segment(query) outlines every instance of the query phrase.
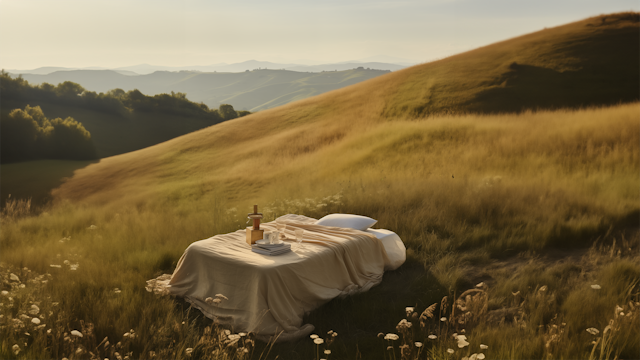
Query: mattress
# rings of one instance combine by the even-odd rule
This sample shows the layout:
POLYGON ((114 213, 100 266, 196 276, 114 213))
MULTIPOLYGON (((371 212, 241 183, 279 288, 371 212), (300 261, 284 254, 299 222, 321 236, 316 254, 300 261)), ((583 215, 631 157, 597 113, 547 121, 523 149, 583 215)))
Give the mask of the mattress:
POLYGON ((186 249, 170 279, 164 282, 170 294, 183 297, 206 316, 232 328, 236 331, 254 332, 258 339, 267 340, 277 337, 277 341, 287 341, 309 335, 314 329, 312 324, 303 324, 303 316, 334 298, 366 291, 381 282, 384 271, 395 269, 405 261, 406 250, 400 238, 392 231, 381 229, 369 229, 365 231, 316 225, 315 219, 299 215, 289 214, 260 226, 267 231, 276 229, 276 223, 287 224, 287 234, 292 244, 293 251, 279 256, 271 256, 254 253, 246 242, 244 229, 232 233, 219 235, 193 243, 186 249), (305 230, 303 250, 296 245, 294 232, 298 227, 305 230), (227 299, 215 305, 205 300, 218 294, 224 295, 227 299))

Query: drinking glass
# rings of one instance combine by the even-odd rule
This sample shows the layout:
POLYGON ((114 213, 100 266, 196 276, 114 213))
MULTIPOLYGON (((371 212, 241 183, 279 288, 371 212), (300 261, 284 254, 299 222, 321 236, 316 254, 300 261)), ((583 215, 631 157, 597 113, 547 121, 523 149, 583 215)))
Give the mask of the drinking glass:
POLYGON ((279 239, 279 231, 273 231, 269 233, 269 242, 270 244, 274 244, 278 243, 279 239))
POLYGON ((300 249, 304 248, 304 245, 302 243, 304 232, 304 230, 302 229, 296 229, 295 232, 296 239, 298 246, 300 249))
POLYGON ((286 224, 278 223, 277 222, 276 226, 280 234, 278 239, 282 239, 282 240, 286 239, 286 235, 285 232, 286 228, 286 224))

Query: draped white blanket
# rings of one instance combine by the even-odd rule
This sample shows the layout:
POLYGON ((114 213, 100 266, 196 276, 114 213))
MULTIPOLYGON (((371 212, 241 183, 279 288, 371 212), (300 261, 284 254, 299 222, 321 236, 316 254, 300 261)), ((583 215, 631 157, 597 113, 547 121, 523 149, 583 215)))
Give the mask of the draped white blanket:
POLYGON ((286 234, 290 242, 295 242, 295 229, 301 228, 305 230, 303 241, 305 248, 301 250, 293 243, 293 252, 277 256, 268 256, 251 252, 246 240, 245 229, 192 243, 184 252, 168 284, 170 294, 183 297, 206 316, 233 327, 234 331, 252 331, 265 340, 278 334, 278 341, 292 340, 310 334, 314 328, 312 324, 302 325, 303 315, 334 298, 368 290, 381 282, 384 270, 390 263, 383 245, 374 235, 356 230, 315 225, 315 219, 290 214, 260 226, 267 231, 276 230, 276 222, 286 224, 286 234), (205 299, 221 293, 229 298, 216 305, 206 304, 205 299))

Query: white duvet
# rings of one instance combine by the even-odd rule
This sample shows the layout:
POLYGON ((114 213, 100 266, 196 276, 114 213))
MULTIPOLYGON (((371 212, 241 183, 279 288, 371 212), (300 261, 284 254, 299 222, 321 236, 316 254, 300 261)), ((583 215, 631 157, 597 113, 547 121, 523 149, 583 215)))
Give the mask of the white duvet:
MULTIPOLYGON (((381 282, 384 270, 391 270, 400 266, 405 260, 406 249, 398 236, 389 230, 369 229, 365 232, 356 230, 315 225, 315 219, 299 215, 285 215, 272 222, 261 224, 266 231, 275 230, 275 222, 287 224, 286 233, 291 242, 295 242, 294 229, 305 228, 304 250, 293 244, 293 252, 277 256, 262 255, 250 251, 250 246, 246 243, 245 229, 192 243, 184 252, 170 280, 164 282, 170 294, 183 297, 206 316, 233 327, 234 331, 254 332, 260 338, 266 340, 275 335, 279 341, 291 340, 310 334, 314 328, 311 324, 302 325, 303 315, 334 298, 368 290, 381 282), (228 299, 217 305, 205 303, 205 299, 218 294, 225 295, 228 299)), ((160 278, 154 282, 156 286, 160 284, 160 278)))

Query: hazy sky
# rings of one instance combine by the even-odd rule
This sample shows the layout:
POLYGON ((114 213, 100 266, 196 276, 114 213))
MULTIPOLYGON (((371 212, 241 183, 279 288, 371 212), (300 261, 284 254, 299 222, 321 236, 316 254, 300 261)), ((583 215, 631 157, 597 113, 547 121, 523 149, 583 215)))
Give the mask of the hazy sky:
POLYGON ((211 1, 195 0, 126 0, 0 0, 0 67, 7 69, 31 69, 44 66, 85 67, 118 67, 144 63, 169 66, 204 65, 239 62, 251 59, 286 63, 324 63, 363 59, 376 56, 384 56, 405 59, 415 63, 433 60, 523 34, 605 13, 640 10, 640 0, 427 0, 415 1, 313 0, 260 0, 211 1))

